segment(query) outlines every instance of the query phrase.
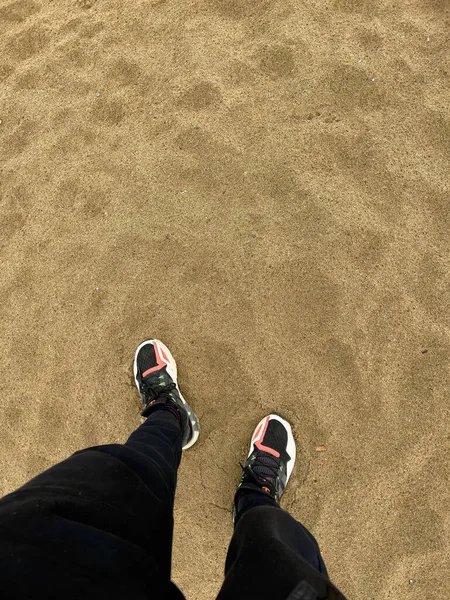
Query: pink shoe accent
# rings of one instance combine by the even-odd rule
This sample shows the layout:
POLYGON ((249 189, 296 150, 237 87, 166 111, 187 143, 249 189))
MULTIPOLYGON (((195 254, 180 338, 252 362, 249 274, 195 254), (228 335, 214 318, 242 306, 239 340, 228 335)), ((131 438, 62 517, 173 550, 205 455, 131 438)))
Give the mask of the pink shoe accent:
POLYGON ((270 417, 266 417, 259 427, 257 429, 253 437, 252 442, 260 451, 266 452, 272 455, 277 458, 280 458, 280 453, 270 447, 264 446, 261 442, 263 439, 269 423, 270 417))
POLYGON ((165 353, 160 349, 156 343, 153 343, 157 365, 145 371, 142 375, 143 378, 150 374, 159 370, 168 364, 169 360, 165 353))

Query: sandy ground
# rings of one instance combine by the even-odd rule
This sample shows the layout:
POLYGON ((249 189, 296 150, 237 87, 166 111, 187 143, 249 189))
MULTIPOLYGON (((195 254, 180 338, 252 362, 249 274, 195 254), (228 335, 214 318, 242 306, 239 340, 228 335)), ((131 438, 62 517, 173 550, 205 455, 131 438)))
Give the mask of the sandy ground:
POLYGON ((1 162, 0 405, 1 493, 10 491, 30 477, 83 446, 124 440, 139 421, 138 396, 131 383, 131 360, 136 345, 147 336, 162 337, 179 361, 182 387, 200 417, 202 435, 197 447, 184 455, 177 498, 173 576, 190 600, 212 599, 220 586, 226 549, 232 530, 230 506, 249 437, 257 421, 271 410, 281 411, 292 421, 299 446, 298 467, 282 503, 318 537, 333 580, 352 600, 450 598, 449 497, 448 313, 449 301, 449 15, 442 0, 412 0, 406 3, 369 0, 198 0, 89 0, 0 0, 0 158, 1 162))

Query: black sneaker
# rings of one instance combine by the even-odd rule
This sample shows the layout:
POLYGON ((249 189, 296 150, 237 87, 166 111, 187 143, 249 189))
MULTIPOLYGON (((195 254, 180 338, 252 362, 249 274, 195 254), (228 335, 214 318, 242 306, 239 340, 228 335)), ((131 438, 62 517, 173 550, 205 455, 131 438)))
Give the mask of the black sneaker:
POLYGON ((284 491, 294 467, 296 455, 296 447, 290 424, 277 414, 271 414, 263 419, 256 428, 252 437, 248 458, 245 464, 240 482, 236 493, 233 514, 236 519, 236 506, 238 495, 244 490, 258 491, 269 495, 278 503, 280 498, 284 491))
POLYGON ((183 434, 182 443, 183 450, 192 446, 197 440, 199 436, 199 425, 197 417, 183 397, 177 384, 177 368, 175 360, 166 346, 159 340, 153 339, 142 342, 136 350, 134 362, 134 376, 136 385, 144 406, 141 416, 148 417, 157 405, 164 404, 175 409, 180 418, 180 422, 183 434))

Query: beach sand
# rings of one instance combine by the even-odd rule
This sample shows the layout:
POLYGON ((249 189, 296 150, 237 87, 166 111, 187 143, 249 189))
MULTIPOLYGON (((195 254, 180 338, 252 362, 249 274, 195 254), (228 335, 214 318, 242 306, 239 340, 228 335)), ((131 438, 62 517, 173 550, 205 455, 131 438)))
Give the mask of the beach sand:
POLYGON ((443 1, 293 0, 133 0, 0 0, 0 333, 0 407, 1 493, 6 493, 79 448, 124 440, 140 421, 138 396, 132 382, 131 363, 136 345, 147 337, 160 337, 178 360, 181 387, 201 420, 201 439, 183 458, 176 501, 173 578, 190 600, 213 599, 221 584, 225 554, 232 531, 231 502, 253 428, 270 411, 279 411, 292 422, 299 450, 297 466, 282 503, 317 536, 332 579, 351 600, 432 599, 450 597, 449 438, 449 206, 450 94, 449 15, 443 1))

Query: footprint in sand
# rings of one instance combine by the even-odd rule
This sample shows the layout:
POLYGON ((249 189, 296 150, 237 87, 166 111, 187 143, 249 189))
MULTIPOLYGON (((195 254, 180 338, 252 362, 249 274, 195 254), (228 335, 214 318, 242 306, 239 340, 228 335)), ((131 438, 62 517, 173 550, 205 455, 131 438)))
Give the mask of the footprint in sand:
POLYGON ((96 2, 96 0, 77 0, 77 3, 79 7, 85 10, 87 10, 93 7, 96 2))

